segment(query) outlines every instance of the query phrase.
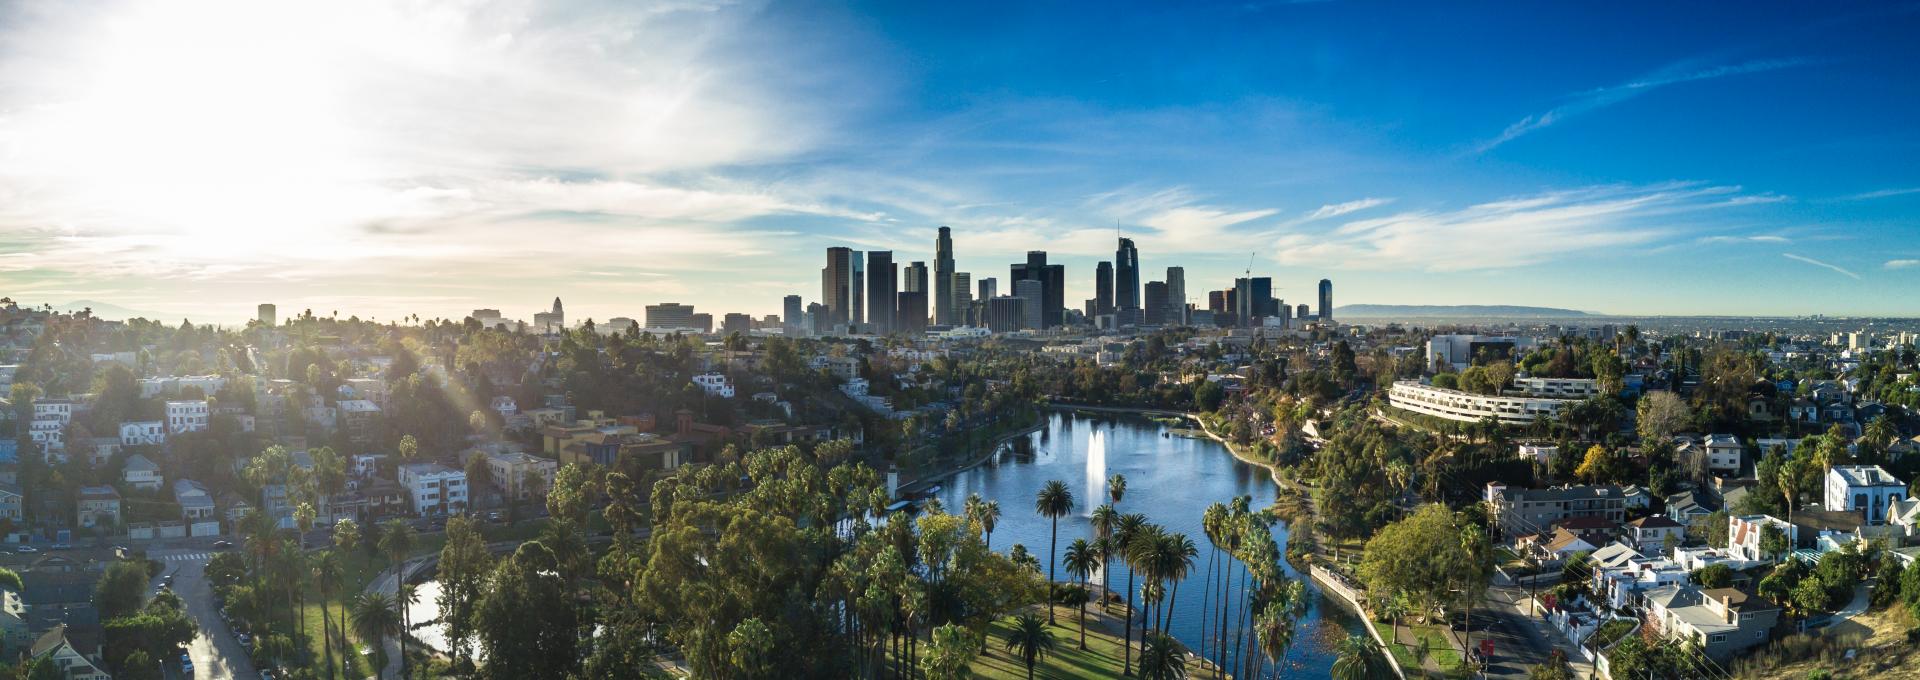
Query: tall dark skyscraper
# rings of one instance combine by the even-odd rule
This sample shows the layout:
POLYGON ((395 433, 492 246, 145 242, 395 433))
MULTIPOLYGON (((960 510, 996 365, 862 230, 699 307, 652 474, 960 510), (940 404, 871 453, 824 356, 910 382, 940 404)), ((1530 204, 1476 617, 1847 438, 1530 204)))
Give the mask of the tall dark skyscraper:
POLYGON ((1262 324, 1261 317, 1280 316, 1280 302, 1272 297, 1272 283, 1270 277, 1235 278, 1235 288, 1232 302, 1238 326, 1256 326, 1262 324))
POLYGON ((1164 323, 1168 325, 1177 325, 1186 323, 1186 306, 1187 302, 1184 281, 1184 267, 1167 267, 1165 283, 1167 287, 1165 305, 1167 309, 1164 323))
MULTIPOLYGON (((916 337, 925 333, 927 326, 927 296, 924 291, 900 292, 897 298, 897 320, 899 332, 916 337)), ((924 274, 924 263, 915 263, 920 266, 924 274)))
POLYGON ((1142 317, 1141 323, 1145 325, 1165 325, 1169 323, 1168 314, 1170 307, 1168 296, 1168 284, 1160 281, 1152 281, 1145 284, 1142 317))
POLYGON ((993 277, 986 277, 977 282, 978 293, 976 299, 980 301, 989 301, 996 297, 998 292, 997 285, 997 279, 993 277))
POLYGON ((1115 258, 1116 268, 1115 308, 1117 313, 1137 319, 1137 314, 1141 307, 1140 300, 1140 286, 1138 253, 1132 240, 1124 237, 1119 239, 1115 258))
POLYGON ((921 261, 913 261, 904 269, 905 275, 902 287, 902 292, 913 292, 928 293, 928 272, 925 263, 921 261))
POLYGON ((789 333, 801 328, 802 317, 804 313, 801 295, 786 295, 783 300, 783 314, 782 321, 784 330, 789 333))
POLYGON ((1322 279, 1319 283, 1318 316, 1321 321, 1331 321, 1333 317, 1333 311, 1332 292, 1333 286, 1330 279, 1322 279))
POLYGON ((1114 271, 1112 263, 1107 261, 1100 261, 1096 267, 1096 292, 1094 309, 1090 313, 1100 315, 1112 314, 1114 307, 1114 271))
POLYGON ((868 251, 865 271, 867 290, 867 319, 877 333, 885 334, 895 330, 895 314, 898 293, 897 268, 892 259, 892 251, 868 251))
POLYGON ((953 276, 955 269, 951 231, 948 226, 940 226, 936 242, 936 257, 934 269, 934 295, 933 300, 935 320, 936 325, 951 325, 953 321, 954 298, 953 291, 953 276))
POLYGON ((828 325, 840 325, 848 323, 853 313, 852 298, 853 275, 855 270, 853 250, 845 247, 829 247, 827 251, 827 260, 822 272, 822 301, 828 312, 828 325))
MULTIPOLYGON (((1041 282, 1041 299, 1038 312, 1040 324, 1037 328, 1051 328, 1062 324, 1064 315, 1064 265, 1047 264, 1047 253, 1043 251, 1028 251, 1026 263, 1011 265, 1011 279, 1017 287, 1019 281, 1030 280, 1041 282)), ((1036 311, 1029 309, 1026 314, 1033 316, 1036 311)))

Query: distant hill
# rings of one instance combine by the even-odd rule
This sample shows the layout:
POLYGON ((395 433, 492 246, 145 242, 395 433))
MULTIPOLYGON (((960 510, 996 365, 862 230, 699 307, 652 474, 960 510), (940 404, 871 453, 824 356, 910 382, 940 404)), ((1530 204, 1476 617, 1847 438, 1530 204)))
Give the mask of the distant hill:
MULTIPOLYGON (((144 318, 163 321, 164 317, 154 312, 132 309, 109 303, 89 300, 77 300, 64 304, 57 304, 53 306, 56 311, 68 313, 76 312, 90 308, 94 317, 109 320, 124 320, 134 318, 144 318)), ((178 323, 178 320, 172 320, 171 323, 178 323)))
POLYGON ((1460 318, 1469 317, 1525 318, 1558 318, 1592 316, 1589 312, 1569 309, 1508 305, 1403 305, 1358 304, 1337 307, 1335 317, 1387 317, 1391 318, 1428 317, 1460 318))

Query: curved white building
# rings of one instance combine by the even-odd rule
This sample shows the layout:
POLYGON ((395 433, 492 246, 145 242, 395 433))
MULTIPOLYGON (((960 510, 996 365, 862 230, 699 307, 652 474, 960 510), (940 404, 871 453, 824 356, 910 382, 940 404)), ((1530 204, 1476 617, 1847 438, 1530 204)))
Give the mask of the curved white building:
POLYGON ((1573 400, 1524 396, 1491 396, 1435 387, 1415 380, 1404 380, 1394 382, 1389 393, 1392 406, 1410 411, 1458 421, 1473 422, 1491 416, 1503 424, 1520 425, 1530 424, 1538 417, 1555 418, 1560 410, 1573 400))

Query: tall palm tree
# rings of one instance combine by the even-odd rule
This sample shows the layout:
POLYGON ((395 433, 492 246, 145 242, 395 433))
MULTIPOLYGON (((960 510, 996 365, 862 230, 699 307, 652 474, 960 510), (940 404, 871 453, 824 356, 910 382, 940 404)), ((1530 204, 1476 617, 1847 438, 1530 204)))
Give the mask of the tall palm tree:
POLYGON ((1148 525, 1144 514, 1130 513, 1120 516, 1113 539, 1113 553, 1129 566, 1126 590, 1127 602, 1125 614, 1125 636, 1123 640, 1123 674, 1131 676, 1131 664, 1132 640, 1131 633, 1134 610, 1133 583, 1137 568, 1130 560, 1130 546, 1140 534, 1144 532, 1148 525))
POLYGON ((1181 680, 1187 677, 1188 672, 1185 657, 1177 642, 1169 636, 1161 633, 1149 633, 1144 637, 1140 663, 1141 676, 1147 680, 1181 680))
POLYGON ((1213 596, 1215 568, 1220 549, 1222 528, 1227 512, 1226 505, 1216 502, 1209 505, 1202 514, 1202 526, 1203 534, 1210 546, 1206 586, 1203 597, 1201 643, 1205 649, 1207 633, 1212 621, 1211 608, 1214 602, 1213 596))
POLYGON ((1055 552, 1057 548, 1057 529, 1058 519, 1071 513, 1074 508, 1074 500, 1071 492, 1061 480, 1051 480, 1036 495, 1035 509, 1037 513, 1050 518, 1052 524, 1050 543, 1048 571, 1048 624, 1054 623, 1054 614, 1051 595, 1055 577, 1055 552))
POLYGON ((367 592, 356 597, 352 603, 351 616, 352 625, 356 636, 375 647, 377 651, 376 659, 379 665, 376 671, 376 678, 380 677, 386 665, 386 653, 385 638, 401 634, 402 628, 401 619, 393 598, 379 592, 367 592))
POLYGON ((1305 609, 1305 586, 1299 581, 1286 579, 1284 586, 1277 586, 1278 591, 1257 616, 1254 625, 1254 632, 1259 649, 1277 668, 1296 639, 1296 621, 1305 609))
POLYGON ((1111 539, 1119 520, 1119 515, 1110 503, 1103 503, 1090 512, 1090 520, 1097 539, 1096 544, 1100 557, 1100 569, 1102 580, 1102 591, 1101 604, 1103 608, 1109 594, 1108 564, 1113 552, 1111 539))
POLYGON ((1339 643, 1336 648, 1337 658, 1331 669, 1331 679, 1336 680, 1382 680, 1392 675, 1379 648, 1370 637, 1357 635, 1350 635, 1339 643))
POLYGON ((343 574, 340 562, 336 554, 330 551, 321 554, 313 565, 312 571, 315 585, 319 591, 322 599, 323 639, 323 651, 326 658, 329 678, 336 677, 333 651, 334 637, 334 629, 331 614, 331 602, 340 585, 343 574))
POLYGON ((1030 613, 1024 613, 1012 620, 1005 644, 1005 650, 1017 656, 1025 666, 1028 680, 1033 680, 1035 667, 1039 659, 1052 652, 1056 648, 1052 632, 1046 628, 1048 626, 1030 613))
POLYGON ((398 582, 394 600, 400 612, 401 618, 402 631, 399 637, 402 677, 410 677, 410 661, 407 656, 407 643, 412 631, 411 614, 412 607, 419 602, 419 594, 417 589, 412 583, 398 582))
MULTIPOLYGON (((1084 539, 1075 539, 1065 554, 1065 565, 1069 574, 1079 582, 1082 592, 1086 591, 1088 578, 1098 565, 1098 559, 1092 546, 1084 539)), ((1080 639, 1079 648, 1085 651, 1085 621, 1086 607, 1084 601, 1079 608, 1080 639)))
POLYGON ((1000 505, 997 500, 988 500, 981 506, 980 515, 981 526, 985 533, 983 541, 986 546, 990 551, 991 536, 1001 515, 1000 505))

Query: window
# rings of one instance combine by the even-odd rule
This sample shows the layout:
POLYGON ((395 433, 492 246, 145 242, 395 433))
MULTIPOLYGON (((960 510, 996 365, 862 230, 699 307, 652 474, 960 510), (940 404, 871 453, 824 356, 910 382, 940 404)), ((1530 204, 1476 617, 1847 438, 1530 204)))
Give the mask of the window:
POLYGON ((1727 634, 1715 634, 1709 637, 1709 641, 1712 643, 1718 643, 1725 642, 1727 638, 1727 634))

